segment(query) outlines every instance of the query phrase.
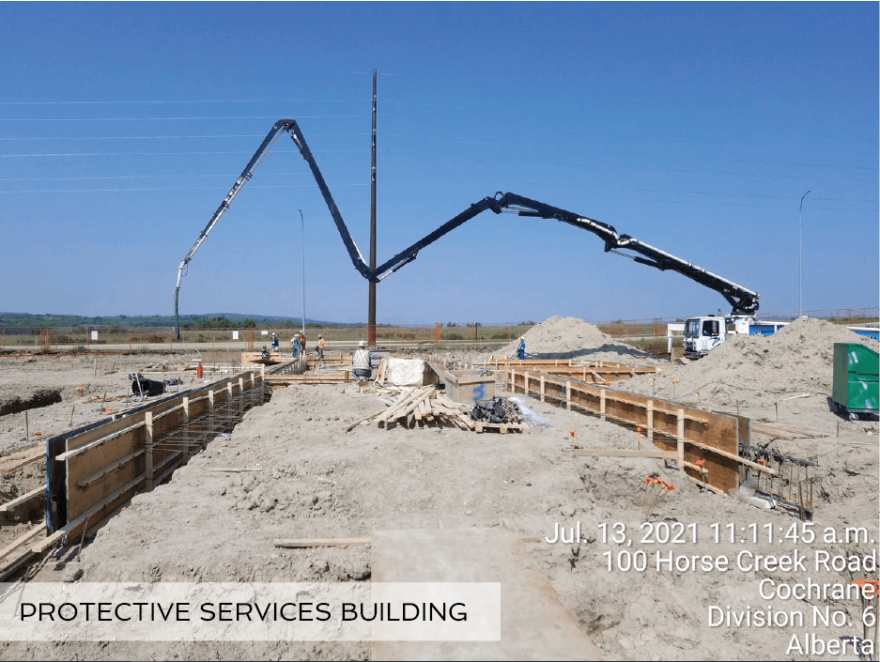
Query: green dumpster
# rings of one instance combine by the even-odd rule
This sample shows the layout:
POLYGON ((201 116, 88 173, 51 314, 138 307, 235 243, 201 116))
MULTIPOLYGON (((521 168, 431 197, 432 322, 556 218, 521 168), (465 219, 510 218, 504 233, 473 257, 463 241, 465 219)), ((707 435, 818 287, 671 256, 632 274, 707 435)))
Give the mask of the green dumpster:
POLYGON ((859 414, 877 414, 880 407, 880 395, 878 395, 878 374, 880 374, 880 362, 877 351, 862 344, 854 343, 834 343, 834 366, 832 399, 835 410, 841 413, 848 413, 851 419, 857 418, 859 414))

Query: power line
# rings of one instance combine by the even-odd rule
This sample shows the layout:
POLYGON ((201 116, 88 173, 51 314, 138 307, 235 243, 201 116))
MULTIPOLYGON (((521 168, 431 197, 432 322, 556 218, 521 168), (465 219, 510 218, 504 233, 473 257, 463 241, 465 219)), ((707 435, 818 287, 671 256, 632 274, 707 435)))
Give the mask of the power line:
MULTIPOLYGON (((628 152, 616 150, 609 150, 602 153, 626 156, 684 159, 739 163, 755 163, 763 165, 779 165, 801 167, 815 167, 866 170, 877 170, 877 167, 774 161, 751 160, 716 157, 654 153, 628 152)), ((0 141, 68 141, 133 140, 225 139, 261 138, 263 134, 220 134, 218 135, 172 135, 150 136, 120 136, 54 137, 0 138, 0 141)), ((363 133, 325 133, 311 134, 317 137, 363 137, 370 134, 363 133)), ((546 151, 570 154, 584 153, 576 150, 549 148, 540 148, 546 151)), ((410 140, 433 140, 428 137, 424 138, 391 134, 390 138, 400 138, 410 140)), ((76 154, 57 154, 57 156, 87 156, 83 153, 76 154)), ((23 154, 19 155, 0 155, 29 157, 42 155, 23 154)), ((46 154, 46 156, 56 156, 56 154, 46 154)))
MULTIPOLYGON (((802 163, 778 161, 763 161, 759 160, 701 156, 691 155, 682 155, 667 153, 650 153, 621 151, 613 150, 602 150, 602 154, 625 156, 682 159, 739 163, 754 163, 764 165, 776 165, 802 167, 842 168, 864 170, 878 170, 878 167, 840 165, 813 163, 802 163)), ((541 146, 536 149, 552 153, 556 152, 575 155, 587 153, 595 153, 596 150, 578 150, 541 146)), ((438 140, 431 137, 418 137, 389 134, 389 138, 401 138, 409 140, 438 140)), ((475 143, 467 140, 460 140, 456 142, 471 144, 482 144, 486 145, 493 144, 487 141, 483 141, 475 143)), ((443 143, 450 142, 444 139, 443 143)))
MULTIPOLYGON (((93 193, 116 192, 147 192, 170 191, 207 190, 216 191, 218 187, 146 187, 142 188, 113 188, 91 189, 44 189, 22 190, 0 190, 0 195, 4 194, 61 193, 93 193)), ((247 189, 282 189, 305 188, 318 188, 316 183, 308 184, 264 185, 249 185, 247 189)), ((334 184, 334 188, 341 188, 364 187, 370 184, 334 184)))
MULTIPOLYGON (((171 156, 179 155, 234 154, 252 154, 252 150, 231 150, 227 151, 192 151, 170 152, 116 152, 94 153, 42 153, 20 154, 0 154, 0 158, 29 158, 52 157, 81 157, 104 156, 148 156, 152 155, 171 156)), ((357 153, 369 151, 365 149, 328 149, 314 152, 318 154, 325 153, 357 153)), ((299 153, 294 150, 287 150, 279 149, 278 153, 299 153)))
MULTIPOLYGON (((623 191, 669 195, 724 196, 736 198, 749 198, 794 201, 797 197, 777 195, 756 194, 736 192, 681 190, 664 190, 651 188, 616 187, 529 181, 509 184, 508 188, 532 186, 542 186, 585 190, 608 191, 623 191)), ((0 178, 0 181, 13 182, 114 180, 155 179, 167 178, 182 179, 226 179, 237 176, 233 173, 202 175, 182 175, 174 173, 153 175, 114 175, 55 177, 32 177, 0 178)), ((199 187, 163 188, 146 189, 124 188, 83 189, 88 192, 150 190, 203 190, 199 187)), ((816 197, 815 201, 866 203, 877 204, 878 200, 866 199, 823 197, 816 197)), ((272 177, 307 176, 307 172, 265 172, 260 174, 261 179, 272 177)), ((729 205, 737 203, 727 203, 692 201, 652 200, 641 201, 660 202, 674 202, 680 204, 704 204, 729 205)), ((358 175, 360 171, 327 171, 328 175, 358 175)), ((788 208, 787 206, 771 205, 742 205, 744 206, 774 208, 788 208)), ((5 193, 25 193, 40 192, 40 189, 21 191, 1 191, 5 193)), ((823 207, 823 209, 835 209, 845 211, 860 211, 844 208, 833 208, 823 207)), ((400 189, 400 185, 391 185, 400 189)), ((45 192, 55 192, 53 189, 45 192)), ((466 183, 472 183, 469 179, 466 183)))
MULTIPOLYGON (((575 168, 584 168, 613 169, 631 171, 641 171, 688 174, 719 175, 750 177, 793 179, 805 179, 806 175, 789 175, 773 173, 749 173, 725 171, 673 168, 661 168, 645 166, 626 166, 581 162, 573 164, 554 161, 545 162, 535 161, 520 161, 474 158, 469 158, 456 155, 456 162, 473 162, 491 164, 539 166, 575 168)), ((859 178, 833 177, 821 176, 822 181, 869 182, 876 182, 877 179, 859 178)), ((432 157, 424 154, 408 154, 408 158, 421 159, 433 158, 436 162, 436 154, 432 157)), ((395 154, 395 150, 387 150, 386 153, 395 154)))
MULTIPOLYGON (((217 187, 131 187, 127 188, 65 189, 0 190, 0 194, 85 193, 126 192, 149 192, 203 190, 218 191, 217 187)), ((697 205, 710 206, 777 209, 790 209, 789 205, 766 205, 711 201, 679 200, 596 196, 595 199, 608 200, 618 202, 647 202, 657 204, 697 205)), ((316 184, 252 185, 248 189, 276 189, 317 188, 316 184)), ((815 207, 815 211, 872 212, 877 209, 861 209, 826 207, 815 207)), ((520 185, 543 186, 555 186, 567 188, 589 188, 556 184, 534 183, 524 183, 520 185)), ((345 188, 364 187, 370 184, 334 184, 334 188, 345 188)), ((396 185, 383 184, 383 188, 404 188, 396 185)))
MULTIPOLYGON (((0 181, 57 181, 80 180, 127 179, 147 179, 170 178, 181 179, 204 178, 236 178, 240 173, 234 173, 203 175, 173 173, 154 175, 108 175, 61 177, 37 177, 15 178, 0 178, 0 181)), ((279 173, 265 172, 260 172, 260 178, 286 176, 309 176, 310 172, 302 171, 300 172, 283 172, 279 173)), ((363 174, 358 171, 325 171, 325 175, 338 175, 363 174)))
POLYGON ((309 99, 287 99, 265 100, 250 99, 248 100, 116 100, 94 101, 77 101, 71 100, 63 101, 59 100, 51 101, 0 101, 0 105, 150 105, 173 104, 215 104, 238 103, 360 103, 355 100, 309 99))
MULTIPOLYGON (((711 140, 698 140, 674 137, 635 135, 612 133, 565 131, 530 128, 528 133, 535 136, 548 135, 560 139, 575 137, 591 141, 601 138, 606 138, 645 141, 663 141, 699 145, 755 149, 755 142, 738 142, 711 140)), ((388 134, 392 137, 417 140, 435 141, 445 143, 452 142, 474 144, 497 145, 498 141, 477 141, 466 138, 450 138, 445 135, 439 137, 434 135, 410 136, 388 134)), ((789 145, 782 143, 778 149, 816 151, 868 155, 876 155, 876 150, 852 150, 836 148, 810 147, 802 145, 789 145)), ((787 135, 799 138, 816 138, 846 140, 867 140, 877 144, 877 138, 818 136, 791 134, 781 134, 765 132, 756 132, 752 134, 745 132, 732 132, 731 135, 747 136, 752 135, 787 135)), ((766 139, 759 139, 761 149, 767 148, 766 139)), ((436 124, 432 124, 429 130, 432 134, 436 133, 436 124)))
MULTIPOLYGON (((242 120, 267 119, 275 121, 279 119, 277 115, 269 116, 214 116, 182 117, 136 117, 92 118, 0 118, 0 121, 7 122, 19 121, 24 122, 75 122, 98 121, 185 121, 226 120, 242 120)), ((297 119, 336 118, 346 118, 363 117, 363 114, 343 114, 341 115, 300 115, 297 119)))
MULTIPOLYGON (((85 140, 115 140, 166 139, 231 139, 254 138, 264 138, 266 134, 222 134, 220 135, 170 135, 148 136, 100 136, 78 137, 34 137, 12 138, 0 137, 0 141, 40 141, 65 140, 70 141, 85 140)), ((309 133, 310 137, 362 137, 371 134, 367 133, 309 133)))

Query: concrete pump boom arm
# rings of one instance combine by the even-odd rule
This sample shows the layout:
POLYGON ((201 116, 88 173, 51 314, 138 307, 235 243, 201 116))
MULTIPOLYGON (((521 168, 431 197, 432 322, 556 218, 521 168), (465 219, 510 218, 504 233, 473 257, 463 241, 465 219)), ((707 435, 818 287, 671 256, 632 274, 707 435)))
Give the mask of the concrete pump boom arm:
POLYGON ((491 210, 497 214, 510 213, 521 216, 556 220, 596 234, 605 242, 605 252, 612 251, 637 262, 663 271, 668 270, 675 271, 721 294, 733 308, 732 315, 755 316, 759 306, 759 294, 731 281, 625 234, 619 234, 613 226, 555 207, 511 193, 498 193, 493 197, 484 198, 374 269, 369 268, 352 237, 300 129, 294 120, 282 119, 275 123, 179 266, 174 299, 177 337, 180 337, 178 309, 179 290, 186 267, 207 237, 283 132, 288 132, 310 169, 356 270, 369 281, 378 282, 417 258, 418 252, 484 211, 491 210), (640 256, 627 255, 620 250, 632 251, 640 256))
POLYGON ((498 214, 506 212, 521 216, 556 220, 569 224, 597 235, 605 242, 605 252, 612 251, 639 263, 659 269, 675 271, 721 294, 733 308, 732 315, 754 316, 759 307, 759 297, 757 293, 695 265, 647 244, 631 236, 618 233, 614 227, 596 220, 514 194, 498 192, 494 197, 484 198, 425 237, 377 267, 372 274, 374 280, 398 269, 416 258, 419 251, 483 211, 490 209, 498 214), (622 249, 637 253, 644 257, 634 257, 621 252, 622 249))
POLYGON ((355 267, 364 278, 371 279, 372 275, 357 246, 352 238, 300 129, 294 119, 283 119, 275 123, 258 148, 220 205, 214 213, 190 250, 179 265, 174 296, 174 303, 176 326, 176 338, 180 339, 179 310, 179 294, 182 278, 185 274, 186 267, 244 186, 251 178, 264 157, 269 153, 277 140, 284 132, 288 132, 301 154, 308 164, 355 267))

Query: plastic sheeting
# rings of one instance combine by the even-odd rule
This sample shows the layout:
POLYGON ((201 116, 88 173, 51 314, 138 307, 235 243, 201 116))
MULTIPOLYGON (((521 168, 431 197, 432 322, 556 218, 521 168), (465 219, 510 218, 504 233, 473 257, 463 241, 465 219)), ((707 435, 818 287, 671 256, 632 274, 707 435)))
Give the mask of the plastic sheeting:
POLYGON ((509 400, 516 404, 525 421, 530 425, 537 428, 543 428, 548 427, 551 425, 549 420, 540 416, 525 405, 522 399, 518 397, 510 397, 509 400))
POLYGON ((385 383, 400 386, 420 386, 424 384, 424 378, 426 367, 426 361, 410 359, 400 359, 388 358, 386 364, 385 383))

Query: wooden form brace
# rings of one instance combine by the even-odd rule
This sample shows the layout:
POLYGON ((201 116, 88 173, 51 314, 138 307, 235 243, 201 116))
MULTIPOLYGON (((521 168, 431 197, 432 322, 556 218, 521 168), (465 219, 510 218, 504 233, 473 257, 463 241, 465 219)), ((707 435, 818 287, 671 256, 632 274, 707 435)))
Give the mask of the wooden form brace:
POLYGON ((577 363, 572 359, 529 359, 521 361, 514 359, 493 358, 485 364, 502 372, 507 372, 511 370, 541 372, 572 378, 588 384, 609 384, 639 375, 659 373, 659 369, 654 366, 630 366, 623 364, 603 362, 577 363))
POLYGON ((287 386, 291 384, 330 384, 349 383, 353 381, 351 372, 347 370, 338 370, 335 372, 307 372, 299 375, 293 374, 271 374, 266 376, 266 383, 273 386, 287 386))
POLYGON ((180 464, 187 461, 192 451, 225 428, 228 420, 239 417, 251 401, 250 395, 262 401, 262 371, 255 371, 245 375, 238 374, 162 402, 67 438, 65 451, 55 456, 55 462, 63 465, 65 480, 65 523, 59 530, 74 537, 80 533, 85 525, 93 526, 109 513, 120 507, 139 491, 151 489, 180 464))
POLYGON ((609 389, 568 379, 510 368, 508 372, 508 387, 511 392, 520 392, 573 409, 598 416, 602 419, 631 428, 642 427, 648 439, 661 450, 674 453, 685 473, 702 483, 704 476, 708 485, 724 493, 739 486, 739 466, 755 464, 738 457, 739 443, 750 445, 750 422, 747 418, 684 407, 677 403, 609 389), (704 475, 695 464, 705 460, 704 475))

